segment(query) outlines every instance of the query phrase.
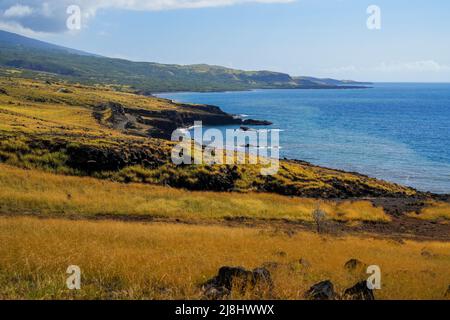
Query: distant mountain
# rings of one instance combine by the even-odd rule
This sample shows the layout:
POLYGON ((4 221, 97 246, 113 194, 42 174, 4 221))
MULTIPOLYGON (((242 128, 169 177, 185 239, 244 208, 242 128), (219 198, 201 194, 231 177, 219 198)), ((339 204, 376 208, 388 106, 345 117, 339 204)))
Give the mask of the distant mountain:
POLYGON ((303 77, 293 77, 293 78, 297 83, 308 82, 312 82, 316 84, 332 86, 343 86, 362 85, 372 85, 372 83, 370 82, 359 82, 351 80, 339 80, 327 78, 318 78, 302 76, 303 77))
POLYGON ((319 79, 308 77, 293 77, 283 73, 267 71, 245 71, 217 66, 203 65, 189 65, 185 66, 131 61, 104 57, 51 44, 0 30, 0 67, 20 69, 24 71, 20 76, 61 79, 88 84, 96 84, 101 83, 128 87, 132 90, 146 94, 171 91, 216 91, 276 88, 298 88, 337 89, 349 87, 358 87, 359 83, 348 81, 343 81, 328 79, 319 79))
MULTIPOLYGON (((73 54, 91 56, 98 56, 93 54, 92 54, 81 51, 60 46, 34 39, 25 37, 20 35, 0 30, 0 48, 2 49, 11 48, 12 50, 15 46, 18 49, 38 49, 43 50, 58 51, 73 54)), ((3 50, 0 53, 3 54, 3 50)))

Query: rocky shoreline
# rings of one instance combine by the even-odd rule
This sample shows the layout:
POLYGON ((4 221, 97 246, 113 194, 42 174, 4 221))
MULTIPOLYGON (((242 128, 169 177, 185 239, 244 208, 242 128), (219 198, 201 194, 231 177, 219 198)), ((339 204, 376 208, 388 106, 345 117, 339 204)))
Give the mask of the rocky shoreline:
POLYGON ((235 115, 229 114, 221 110, 219 107, 211 105, 200 105, 177 103, 170 100, 167 100, 177 108, 170 110, 151 110, 128 107, 118 103, 112 102, 105 103, 100 105, 95 108, 94 115, 100 121, 103 113, 110 112, 110 116, 106 121, 116 129, 140 136, 170 140, 173 132, 179 128, 188 128, 193 126, 196 121, 202 121, 203 125, 216 126, 229 125, 256 126, 267 126, 272 125, 271 121, 250 119, 243 119, 235 115))
MULTIPOLYGON (((179 103, 168 99, 161 99, 168 102, 176 108, 169 110, 151 110, 133 107, 128 107, 116 102, 109 102, 101 104, 94 109, 94 115, 100 122, 104 112, 109 112, 111 116, 102 123, 132 135, 151 138, 157 138, 166 140, 170 140, 172 134, 176 129, 192 127, 196 121, 202 121, 203 125, 212 126, 235 125, 240 126, 243 131, 251 130, 250 126, 269 126, 273 124, 269 121, 263 120, 245 119, 225 112, 218 107, 213 105, 207 105, 179 103)), ((343 185, 341 181, 337 180, 330 182, 337 190, 346 190, 347 198, 358 197, 364 195, 370 197, 391 197, 394 195, 387 193, 375 192, 366 186, 353 183, 351 188, 348 184, 343 185)), ((431 199, 448 201, 450 195, 439 195, 428 192, 421 192, 414 189, 415 197, 422 199, 431 199)), ((349 172, 322 167, 301 160, 289 159, 284 158, 284 162, 310 167, 314 167, 332 171, 339 172, 344 174, 349 172)), ((288 190, 271 190, 281 194, 294 195, 288 190)), ((359 173, 353 172, 352 174, 364 179, 370 179, 370 177, 359 173)), ((398 208, 401 213, 406 208, 402 202, 398 208)), ((320 195, 326 198, 333 198, 333 195, 320 195)), ((319 196, 316 194, 304 194, 304 196, 319 196)), ((393 198, 404 198, 404 195, 398 195, 393 198)))

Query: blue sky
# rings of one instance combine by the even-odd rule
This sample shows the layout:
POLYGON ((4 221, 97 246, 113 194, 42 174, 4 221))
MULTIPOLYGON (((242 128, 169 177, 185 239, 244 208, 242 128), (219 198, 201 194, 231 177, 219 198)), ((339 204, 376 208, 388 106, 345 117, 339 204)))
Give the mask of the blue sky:
MULTIPOLYGON (((19 1, 3 0, 0 6, 0 28, 25 34, 58 44, 104 55, 142 61, 183 64, 207 63, 249 70, 268 69, 292 74, 374 81, 411 81, 450 82, 450 0, 421 1, 417 0, 314 0, 205 0, 201 1, 195 0, 123 0, 99 1, 73 0, 69 3, 79 3, 83 13, 82 30, 68 32, 65 28, 65 13, 62 9, 42 11, 42 1, 29 0, 19 1), (381 30, 369 30, 366 25, 368 6, 374 4, 381 8, 381 30), (23 14, 6 14, 7 10, 21 5, 23 14), (179 8, 189 6, 196 8, 179 8)), ((47 6, 60 6, 64 1, 48 0, 47 6)))

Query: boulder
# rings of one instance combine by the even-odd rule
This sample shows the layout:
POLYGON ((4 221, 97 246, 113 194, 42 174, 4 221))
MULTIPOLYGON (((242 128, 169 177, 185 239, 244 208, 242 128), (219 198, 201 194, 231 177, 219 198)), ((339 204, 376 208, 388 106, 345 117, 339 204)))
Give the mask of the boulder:
POLYGON ((287 257, 287 253, 284 251, 278 251, 274 253, 276 254, 274 255, 276 255, 283 258, 286 257, 287 257))
POLYGON ((367 281, 361 281, 352 287, 345 290, 344 292, 343 299, 346 300, 375 300, 374 293, 373 295, 373 290, 369 289, 367 285, 367 281))
POLYGON ((305 297, 306 299, 311 300, 333 300, 336 298, 336 294, 334 290, 334 286, 332 282, 328 280, 317 283, 317 284, 314 285, 306 292, 305 297))
POLYGON ((69 93, 71 93, 73 92, 66 88, 60 88, 58 91, 58 93, 67 93, 65 94, 69 93))
POLYGON ((261 285, 271 288, 273 287, 273 284, 270 271, 264 267, 260 267, 253 270, 253 277, 252 281, 254 286, 261 285))
POLYGON ((269 126, 273 124, 272 122, 263 120, 245 119, 247 120, 242 120, 242 124, 244 125, 263 126, 269 126))
POLYGON ((217 282, 219 286, 223 286, 229 290, 232 290, 233 282, 237 281, 241 281, 243 286, 244 286, 251 282, 253 277, 253 273, 241 267, 222 267, 219 271, 217 278, 217 282))
POLYGON ((348 270, 349 271, 359 271, 365 268, 366 265, 362 262, 357 259, 351 259, 344 264, 344 268, 348 270))
POLYGON ((252 272, 242 267, 230 267, 226 266, 221 268, 220 268, 217 276, 209 280, 204 284, 202 286, 203 291, 206 298, 215 300, 222 299, 229 295, 232 291, 234 289, 238 288, 243 295, 249 290, 254 290, 261 287, 270 289, 271 290, 273 286, 270 271, 263 267, 254 269, 252 272))

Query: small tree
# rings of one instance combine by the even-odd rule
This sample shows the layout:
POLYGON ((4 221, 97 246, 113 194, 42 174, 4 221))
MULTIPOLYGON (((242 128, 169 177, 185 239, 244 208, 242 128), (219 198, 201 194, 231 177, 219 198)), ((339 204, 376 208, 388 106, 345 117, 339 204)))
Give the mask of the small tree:
POLYGON ((320 234, 323 230, 323 226, 327 216, 326 217, 326 212, 319 207, 314 210, 312 215, 317 228, 317 232, 320 234))

